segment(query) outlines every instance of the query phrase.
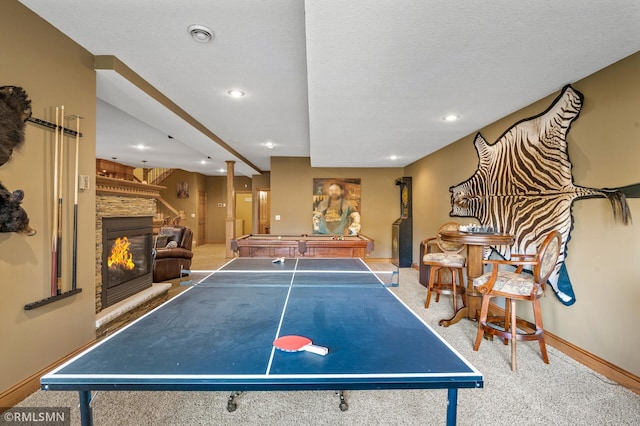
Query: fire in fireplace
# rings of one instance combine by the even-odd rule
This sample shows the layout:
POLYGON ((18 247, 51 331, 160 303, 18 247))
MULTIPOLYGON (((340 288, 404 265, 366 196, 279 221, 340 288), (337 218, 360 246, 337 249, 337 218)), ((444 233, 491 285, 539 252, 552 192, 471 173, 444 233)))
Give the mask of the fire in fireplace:
POLYGON ((108 268, 113 269, 123 268, 126 270, 132 270, 136 267, 133 261, 133 255, 129 248, 131 244, 126 236, 121 238, 117 238, 114 243, 111 252, 111 254, 108 258, 108 268))
POLYGON ((135 278, 147 272, 146 262, 147 260, 144 251, 146 250, 145 235, 140 236, 131 237, 131 242, 127 236, 119 237, 109 244, 111 247, 110 254, 107 259, 108 270, 107 271, 109 287, 135 278))
POLYGON ((144 217, 111 217, 103 218, 103 252, 102 275, 102 304, 103 308, 122 300, 150 286, 152 281, 151 259, 152 243, 152 217, 146 216, 144 217))

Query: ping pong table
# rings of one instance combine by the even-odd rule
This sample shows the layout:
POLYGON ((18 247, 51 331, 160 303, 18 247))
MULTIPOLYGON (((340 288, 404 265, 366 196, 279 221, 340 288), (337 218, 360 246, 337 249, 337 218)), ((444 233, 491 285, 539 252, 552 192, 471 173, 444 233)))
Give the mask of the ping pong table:
POLYGON ((235 396, 244 391, 333 390, 340 393, 340 409, 347 409, 342 390, 407 389, 448 389, 447 426, 456 424, 457 392, 458 388, 482 388, 483 376, 402 302, 361 259, 297 258, 274 264, 271 259, 236 258, 172 299, 92 347, 41 378, 42 390, 79 390, 82 425, 92 425, 91 391, 139 390, 158 391, 231 391, 227 409, 232 410, 236 407, 235 396), (316 344, 330 348, 326 357, 307 352, 284 352, 273 348, 274 338, 290 334, 307 336, 316 344))

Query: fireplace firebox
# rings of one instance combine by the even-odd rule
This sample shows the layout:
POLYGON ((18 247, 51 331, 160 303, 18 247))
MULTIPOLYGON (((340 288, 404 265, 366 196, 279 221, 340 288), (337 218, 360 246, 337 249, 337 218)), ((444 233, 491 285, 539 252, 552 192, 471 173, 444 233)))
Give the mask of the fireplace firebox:
POLYGON ((139 217, 102 217, 102 308, 108 307, 152 285, 152 216, 141 216, 139 217))

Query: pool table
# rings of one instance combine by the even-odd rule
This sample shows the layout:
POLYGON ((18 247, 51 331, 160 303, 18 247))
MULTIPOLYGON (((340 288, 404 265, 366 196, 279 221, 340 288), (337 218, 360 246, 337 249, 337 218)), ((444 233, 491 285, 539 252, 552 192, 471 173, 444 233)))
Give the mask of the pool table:
POLYGON ((363 258, 374 249, 374 241, 362 234, 355 236, 307 235, 248 234, 231 240, 231 250, 238 253, 240 257, 352 257, 363 258))

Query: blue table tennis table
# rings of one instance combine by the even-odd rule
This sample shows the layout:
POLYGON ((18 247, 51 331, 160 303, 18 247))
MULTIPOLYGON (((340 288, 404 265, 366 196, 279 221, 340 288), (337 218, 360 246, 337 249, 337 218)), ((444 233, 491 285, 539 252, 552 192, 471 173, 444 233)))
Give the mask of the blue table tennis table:
POLYGON ((236 408, 235 396, 244 391, 333 390, 340 393, 340 409, 347 409, 342 390, 407 389, 448 389, 447 426, 456 424, 457 392, 458 388, 482 388, 483 376, 402 302, 361 259, 330 259, 308 258, 288 259, 276 265, 271 259, 236 258, 172 299, 41 378, 42 390, 79 390, 82 425, 93 423, 91 403, 92 391, 140 390, 155 391, 231 391, 227 407, 230 411, 236 408), (273 348, 273 340, 289 333, 309 337, 314 343, 330 349, 326 356, 305 352, 285 352, 273 348))

